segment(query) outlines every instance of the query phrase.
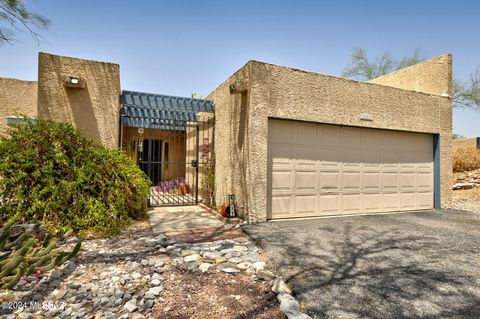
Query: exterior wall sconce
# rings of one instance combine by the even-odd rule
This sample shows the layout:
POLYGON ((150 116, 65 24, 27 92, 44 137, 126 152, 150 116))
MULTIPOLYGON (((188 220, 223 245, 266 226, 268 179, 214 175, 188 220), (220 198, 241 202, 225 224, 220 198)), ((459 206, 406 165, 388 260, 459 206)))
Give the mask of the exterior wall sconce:
POLYGON ((86 80, 80 77, 70 76, 66 76, 64 79, 64 86, 68 88, 74 88, 81 89, 85 88, 86 84, 86 80))

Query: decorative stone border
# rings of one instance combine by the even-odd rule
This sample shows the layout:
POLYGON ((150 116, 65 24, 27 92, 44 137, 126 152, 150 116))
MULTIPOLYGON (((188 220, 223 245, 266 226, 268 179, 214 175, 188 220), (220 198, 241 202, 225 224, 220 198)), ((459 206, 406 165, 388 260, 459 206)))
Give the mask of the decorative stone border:
POLYGON ((273 291, 277 296, 280 306, 281 311, 286 315, 288 319, 311 319, 311 317, 300 311, 300 303, 292 296, 292 292, 282 278, 277 276, 269 270, 265 269, 266 265, 259 254, 259 250, 255 243, 246 237, 240 237, 232 239, 219 240, 211 242, 190 244, 190 243, 177 242, 172 238, 164 237, 164 246, 167 253, 175 258, 173 262, 174 265, 183 265, 192 270, 199 270, 203 272, 207 271, 212 268, 228 273, 237 273, 242 271, 253 274, 260 280, 269 281, 273 291))

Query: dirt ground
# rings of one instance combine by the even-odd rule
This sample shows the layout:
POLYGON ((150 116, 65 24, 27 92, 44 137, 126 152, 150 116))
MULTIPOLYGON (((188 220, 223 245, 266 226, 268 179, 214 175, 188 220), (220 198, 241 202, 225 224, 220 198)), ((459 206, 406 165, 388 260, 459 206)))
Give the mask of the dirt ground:
MULTIPOLYGON (((449 206, 449 208, 464 210, 480 213, 480 187, 478 186, 471 189, 461 190, 452 190, 452 200, 449 206)), ((458 177, 462 177, 466 174, 463 172, 459 173, 454 173, 452 179, 452 185, 455 184, 458 177)))
POLYGON ((252 318, 263 319, 286 318, 279 309, 275 294, 271 292, 268 282, 256 281, 251 275, 242 273, 234 274, 218 273, 213 270, 202 275, 182 269, 176 269, 169 273, 164 280, 162 296, 164 301, 155 306, 153 310, 154 318, 171 319, 181 319, 185 318, 200 319, 243 319, 252 318))

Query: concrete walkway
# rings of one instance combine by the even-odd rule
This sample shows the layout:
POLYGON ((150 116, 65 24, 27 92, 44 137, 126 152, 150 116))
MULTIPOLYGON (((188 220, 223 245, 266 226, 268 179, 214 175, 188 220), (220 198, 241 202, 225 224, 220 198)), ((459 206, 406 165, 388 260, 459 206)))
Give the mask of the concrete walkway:
POLYGON ((177 232, 189 229, 220 228, 224 227, 224 223, 218 219, 213 215, 202 208, 198 206, 176 206, 174 207, 158 207, 148 212, 150 223, 155 234, 171 232, 177 232))

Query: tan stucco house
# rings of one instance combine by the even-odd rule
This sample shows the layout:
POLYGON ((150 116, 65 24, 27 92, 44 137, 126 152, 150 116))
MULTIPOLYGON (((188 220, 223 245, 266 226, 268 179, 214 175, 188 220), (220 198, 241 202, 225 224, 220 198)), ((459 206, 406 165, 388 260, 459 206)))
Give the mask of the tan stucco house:
MULTIPOLYGON (((0 133, 5 132, 5 121, 16 122, 15 113, 74 123, 85 136, 111 147, 121 147, 142 166, 148 148, 148 166, 158 177, 150 177, 163 193, 172 197, 185 195, 165 191, 175 178, 183 178, 190 189, 197 188, 195 204, 207 175, 201 171, 207 166, 214 168, 215 200, 217 206, 234 198, 238 212, 250 222, 260 222, 273 219, 378 213, 439 208, 450 198, 452 110, 451 106, 452 60, 451 55, 444 55, 366 82, 358 81, 254 61, 249 62, 202 100, 120 90, 120 67, 115 64, 63 57, 40 52, 38 83, 0 78, 0 133), (24 92, 20 100, 14 91, 24 92), (206 118, 210 124, 199 126, 206 118)), ((175 200, 161 204, 179 204, 175 200)))

